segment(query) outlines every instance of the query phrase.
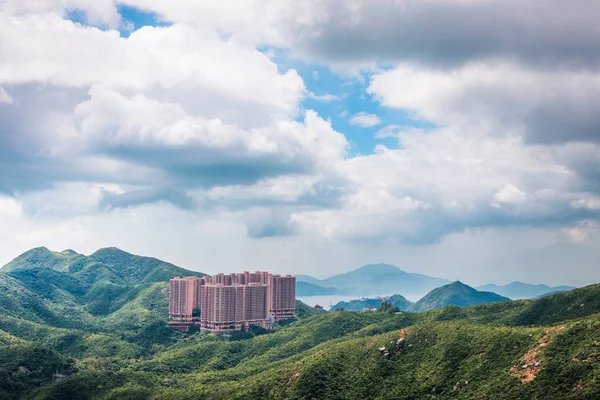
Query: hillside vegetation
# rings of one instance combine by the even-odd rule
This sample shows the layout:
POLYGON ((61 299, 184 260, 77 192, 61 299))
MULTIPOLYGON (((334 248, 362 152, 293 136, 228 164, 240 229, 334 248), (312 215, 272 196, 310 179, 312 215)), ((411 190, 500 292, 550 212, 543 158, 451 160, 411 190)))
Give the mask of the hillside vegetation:
POLYGON ((119 331, 144 328, 164 319, 167 311, 167 283, 170 278, 179 275, 205 275, 200 273, 189 271, 154 258, 136 256, 114 248, 102 249, 87 257, 69 250, 58 253, 42 247, 28 251, 0 269, 0 314, 55 327, 77 329, 89 331, 119 331))
POLYGON ((506 301, 510 299, 491 292, 479 291, 458 281, 433 290, 408 308, 409 311, 427 311, 452 305, 459 306, 466 306, 489 303, 506 301))
POLYGON ((406 311, 413 303, 401 296, 396 294, 385 298, 366 298, 348 301, 341 301, 331 307, 330 311, 342 310, 351 311, 361 311, 366 308, 372 308, 379 309, 383 300, 384 302, 395 306, 400 311, 406 311))
MULTIPOLYGON (((273 331, 248 338, 224 338, 200 332, 180 333, 165 329, 166 283, 153 281, 154 268, 140 266, 141 270, 131 267, 133 261, 145 266, 149 261, 125 257, 130 267, 122 267, 110 257, 95 260, 81 259, 87 267, 79 269, 66 259, 86 257, 70 254, 54 258, 41 251, 51 263, 29 262, 1 270, 3 287, 0 297, 0 399, 362 399, 600 399, 600 284, 534 300, 506 301, 466 307, 450 306, 425 312, 363 313, 340 311, 326 313, 298 303, 299 320, 278 325, 273 331), (66 284, 53 283, 46 294, 37 276, 61 278, 66 284), (151 277, 148 281, 137 285, 127 281, 127 276, 151 277), (99 282, 125 287, 119 291, 103 291, 99 282), (77 273, 84 270, 103 279, 86 281, 77 273), (32 305, 48 307, 55 319, 32 305), (11 305, 6 296, 29 303, 11 305), (91 313, 89 304, 106 304, 91 313), (132 310, 144 316, 135 318, 132 310), (24 273, 34 269, 38 275, 24 273)), ((171 265, 157 261, 156 265, 160 270, 171 265)), ((184 276, 189 271, 171 270, 184 276)))

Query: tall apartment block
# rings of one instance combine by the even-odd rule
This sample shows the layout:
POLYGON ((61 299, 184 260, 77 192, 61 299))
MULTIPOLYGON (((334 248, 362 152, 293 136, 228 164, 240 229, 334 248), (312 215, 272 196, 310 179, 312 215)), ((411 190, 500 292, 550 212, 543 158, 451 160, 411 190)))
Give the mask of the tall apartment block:
POLYGON ((169 326, 176 329, 188 329, 190 325, 198 325, 201 329, 216 332, 223 332, 235 330, 246 329, 251 325, 257 325, 268 329, 272 321, 296 318, 295 307, 295 277, 289 275, 283 276, 258 271, 253 273, 248 272, 228 274, 217 274, 212 277, 195 277, 173 278, 170 282, 169 307, 169 326))

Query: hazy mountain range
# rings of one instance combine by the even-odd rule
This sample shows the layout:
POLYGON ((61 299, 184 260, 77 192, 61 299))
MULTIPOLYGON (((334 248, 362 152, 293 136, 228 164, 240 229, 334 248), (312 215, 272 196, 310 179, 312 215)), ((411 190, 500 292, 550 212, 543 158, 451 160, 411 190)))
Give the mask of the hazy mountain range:
MULTIPOLYGON (((297 296, 350 295, 372 297, 396 293, 416 300, 436 288, 449 284, 448 280, 415 273, 408 273, 395 266, 387 264, 369 264, 352 271, 327 278, 321 280, 308 275, 297 275, 297 296)), ((570 290, 575 288, 570 286, 562 286, 552 287, 541 284, 531 284, 519 282, 514 282, 510 284, 502 286, 492 284, 488 284, 476 287, 478 291, 491 292, 512 299, 533 299, 551 293, 570 290)))
POLYGON ((366 298, 354 300, 348 302, 342 301, 331 307, 330 311, 342 309, 349 311, 361 311, 365 308, 371 307, 378 308, 383 300, 394 305, 400 311, 409 311, 418 312, 431 310, 446 307, 452 305, 461 307, 489 303, 507 301, 510 299, 491 292, 479 291, 461 282, 457 281, 434 289, 415 303, 410 302, 402 296, 397 294, 389 297, 366 298))
MULTIPOLYGON (((406 297, 419 297, 437 287, 442 286, 450 282, 448 280, 415 273, 408 273, 395 266, 387 264, 369 264, 352 271, 327 278, 322 280, 306 275, 297 275, 297 282, 305 282, 323 287, 334 288, 339 291, 334 294, 362 295, 366 296, 371 295, 383 295, 399 293, 406 297)), ((299 291, 298 296, 306 296, 309 294, 302 294, 299 291)))
POLYGON ((509 284, 501 286, 493 284, 488 284, 476 287, 479 290, 493 292, 511 299, 532 299, 551 293, 566 291, 574 289, 572 286, 562 286, 552 287, 542 284, 530 284, 519 282, 513 282, 509 284))

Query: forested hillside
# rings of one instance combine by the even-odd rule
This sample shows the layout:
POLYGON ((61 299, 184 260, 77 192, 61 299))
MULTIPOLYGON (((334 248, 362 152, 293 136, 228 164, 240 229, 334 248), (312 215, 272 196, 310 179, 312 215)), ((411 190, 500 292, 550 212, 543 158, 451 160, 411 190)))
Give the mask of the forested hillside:
POLYGON ((298 303, 300 320, 276 326, 272 333, 223 337, 199 332, 181 333, 166 329, 166 281, 154 282, 156 268, 178 274, 188 273, 158 260, 123 256, 125 266, 108 254, 121 254, 112 248, 97 258, 38 250, 1 270, 0 315, 0 398, 13 399, 409 399, 455 398, 460 399, 591 399, 600 397, 600 284, 533 300, 507 301, 467 307, 452 306, 425 312, 377 313, 325 312, 298 303), (146 282, 134 285, 132 275, 146 282), (85 280, 92 275, 104 278, 85 280))

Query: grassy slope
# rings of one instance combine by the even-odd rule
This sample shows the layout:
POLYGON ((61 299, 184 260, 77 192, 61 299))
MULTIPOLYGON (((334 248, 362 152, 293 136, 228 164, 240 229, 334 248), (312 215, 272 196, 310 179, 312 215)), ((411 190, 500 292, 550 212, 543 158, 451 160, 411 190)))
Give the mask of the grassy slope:
POLYGON ((314 316, 294 323, 276 332, 237 342, 226 342, 212 335, 196 334, 188 336, 150 358, 125 360, 120 364, 89 366, 63 380, 27 393, 29 398, 65 398, 76 392, 80 398, 115 399, 128 398, 179 399, 220 398, 233 399, 262 398, 285 399, 377 399, 420 398, 503 399, 599 398, 600 394, 600 313, 600 286, 595 285, 541 300, 492 304, 462 308, 454 306, 422 313, 372 314, 337 312, 314 316), (535 359, 542 365, 534 380, 523 384, 518 373, 524 362, 521 358, 548 334, 552 338, 535 359), (377 349, 383 345, 391 354, 388 360, 377 349), (396 348, 396 339, 405 335, 405 344, 396 348))

